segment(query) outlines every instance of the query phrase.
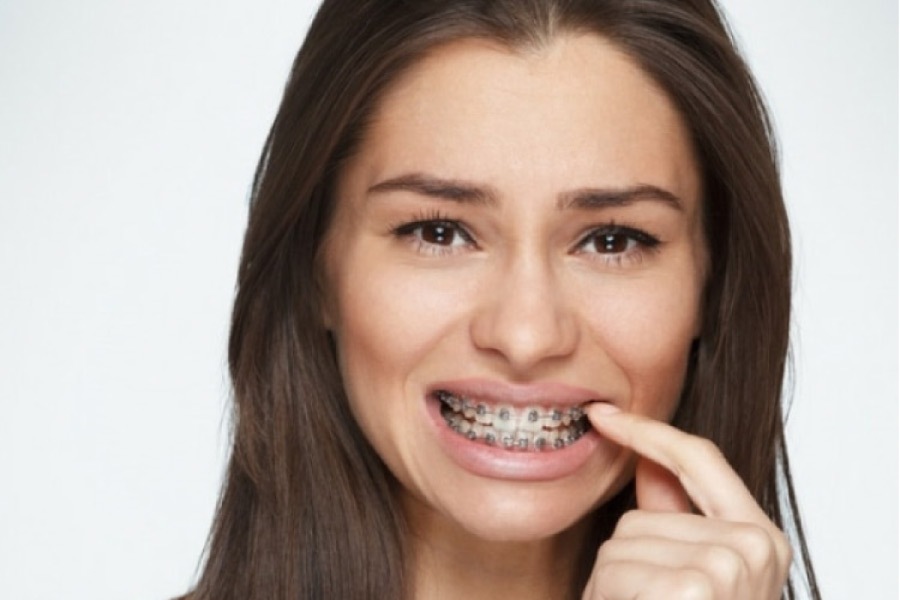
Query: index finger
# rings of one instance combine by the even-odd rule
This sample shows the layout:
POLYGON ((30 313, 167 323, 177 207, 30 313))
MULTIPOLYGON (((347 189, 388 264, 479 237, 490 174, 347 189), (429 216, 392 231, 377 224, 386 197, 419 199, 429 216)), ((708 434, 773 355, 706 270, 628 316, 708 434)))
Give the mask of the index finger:
POLYGON ((695 506, 706 516, 720 519, 771 525, 771 521, 759 506, 740 478, 728 463, 717 446, 709 440, 683 432, 666 423, 635 414, 622 411, 609 404, 595 402, 586 406, 585 411, 593 426, 601 435, 646 457, 674 474, 695 506))

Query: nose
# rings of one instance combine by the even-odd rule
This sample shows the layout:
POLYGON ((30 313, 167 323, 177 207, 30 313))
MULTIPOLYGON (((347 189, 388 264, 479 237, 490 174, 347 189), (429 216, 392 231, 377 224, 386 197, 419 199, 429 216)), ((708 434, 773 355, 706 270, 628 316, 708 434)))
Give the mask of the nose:
POLYGON ((471 322, 471 338, 477 349, 501 355, 515 374, 523 375, 545 361, 563 358, 573 353, 578 343, 579 331, 576 317, 567 294, 549 261, 530 259, 516 261, 483 285, 481 301, 471 322))

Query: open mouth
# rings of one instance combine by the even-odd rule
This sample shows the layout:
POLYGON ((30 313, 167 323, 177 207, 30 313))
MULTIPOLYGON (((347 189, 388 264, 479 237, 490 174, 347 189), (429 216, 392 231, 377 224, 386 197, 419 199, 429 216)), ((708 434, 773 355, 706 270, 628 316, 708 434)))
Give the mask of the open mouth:
POLYGON ((433 395, 441 404, 441 414, 451 430, 470 440, 511 450, 526 451, 552 451, 562 449, 574 443, 592 427, 580 406, 514 406, 510 404, 496 404, 479 401, 445 390, 437 390, 433 395))

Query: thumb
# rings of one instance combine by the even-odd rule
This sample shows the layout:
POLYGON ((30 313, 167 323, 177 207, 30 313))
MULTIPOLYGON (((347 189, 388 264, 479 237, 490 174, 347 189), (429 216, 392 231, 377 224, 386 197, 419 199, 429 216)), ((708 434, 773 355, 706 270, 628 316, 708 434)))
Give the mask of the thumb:
POLYGON ((635 478, 637 505, 639 509, 657 512, 679 512, 688 513, 692 512, 692 505, 683 487, 675 475, 651 460, 639 456, 636 467, 635 478))

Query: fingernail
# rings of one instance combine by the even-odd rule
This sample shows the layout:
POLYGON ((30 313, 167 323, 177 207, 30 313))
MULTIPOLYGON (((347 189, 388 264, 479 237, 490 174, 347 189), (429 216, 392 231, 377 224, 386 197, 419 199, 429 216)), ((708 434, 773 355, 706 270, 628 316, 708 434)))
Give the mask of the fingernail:
POLYGON ((610 415, 622 412, 618 407, 613 404, 606 402, 595 402, 591 404, 591 406, 593 411, 600 414, 606 415, 610 415))

